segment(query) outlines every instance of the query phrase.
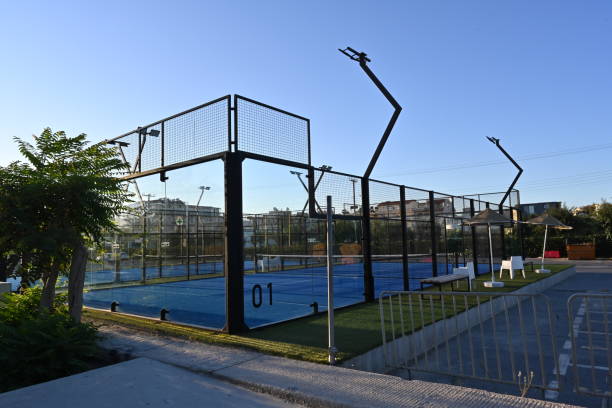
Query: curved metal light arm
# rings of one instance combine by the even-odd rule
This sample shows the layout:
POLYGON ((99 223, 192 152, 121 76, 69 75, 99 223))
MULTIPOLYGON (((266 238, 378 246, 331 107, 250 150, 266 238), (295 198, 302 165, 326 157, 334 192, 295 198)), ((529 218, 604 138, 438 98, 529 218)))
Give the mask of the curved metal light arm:
POLYGON ((506 200, 509 195, 523 172, 523 170, 518 164, 505 150, 500 144, 500 139, 492 137, 487 136, 487 138, 491 143, 495 144, 498 148, 511 162, 518 170, 518 173, 512 182, 501 201, 499 204, 500 208, 506 200))
POLYGON ((361 68, 367 75, 395 109, 372 158, 363 177, 367 179, 371 174, 375 165, 398 118, 402 108, 367 65, 367 63, 371 61, 364 52, 359 52, 348 46, 346 49, 339 49, 339 51, 351 59, 351 60, 358 61, 361 68))

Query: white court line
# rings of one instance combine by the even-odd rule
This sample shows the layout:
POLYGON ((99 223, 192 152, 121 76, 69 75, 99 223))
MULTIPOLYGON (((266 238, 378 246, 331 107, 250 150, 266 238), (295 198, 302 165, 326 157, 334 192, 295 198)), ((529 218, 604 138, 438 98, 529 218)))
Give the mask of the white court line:
MULTIPOLYGON (((559 391, 547 390, 545 392, 545 400, 556 400, 559 395, 559 391)), ((555 380, 551 380, 548 385, 550 388, 554 388, 558 389, 559 385, 559 383, 555 380)))
MULTIPOLYGON (((559 359, 558 363, 559 367, 559 373, 561 376, 565 376, 567 372, 567 370, 570 364, 570 358, 569 354, 563 353, 559 355, 559 359)), ((556 369, 553 369, 553 374, 556 374, 556 369)))
POLYGON ((581 333, 595 335, 600 335, 604 336, 608 334, 609 333, 597 331, 579 330, 577 330, 574 332, 581 333))
POLYGON ((585 364, 573 364, 575 367, 589 369, 593 369, 603 371, 612 371, 612 369, 608 367, 602 366, 593 366, 585 364))
MULTIPOLYGON (((584 298, 572 323, 572 327, 574 334, 574 338, 575 340, 580 332, 579 328, 582 322, 586 306, 584 298)), ((559 369, 559 376, 565 376, 570 362, 570 356, 568 352, 564 352, 559 354, 557 365, 559 369)), ((559 395, 559 391, 546 390, 545 395, 545 400, 557 400, 559 395)), ((551 380, 548 385, 549 388, 559 388, 559 384, 557 380, 551 380)), ((565 350, 571 349, 571 338, 568 338, 565 342, 563 348, 565 350)), ((553 369, 553 375, 557 376, 557 370, 555 366, 553 369)))
POLYGON ((581 349, 593 350, 602 351, 607 351, 608 349, 607 347, 595 346, 590 347, 588 346, 583 345, 582 344, 581 349))

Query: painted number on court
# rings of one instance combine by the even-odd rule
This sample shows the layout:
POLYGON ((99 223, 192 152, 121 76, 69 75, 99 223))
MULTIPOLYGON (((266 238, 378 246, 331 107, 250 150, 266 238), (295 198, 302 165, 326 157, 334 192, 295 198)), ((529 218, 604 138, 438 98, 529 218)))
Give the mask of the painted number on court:
MULTIPOLYGON (((263 301, 263 292, 262 287, 258 284, 257 284, 253 286, 252 293, 252 303, 255 308, 259 308, 262 305, 263 301)), ((269 294, 269 304, 272 305, 272 283, 269 283, 265 286, 268 288, 269 294)))

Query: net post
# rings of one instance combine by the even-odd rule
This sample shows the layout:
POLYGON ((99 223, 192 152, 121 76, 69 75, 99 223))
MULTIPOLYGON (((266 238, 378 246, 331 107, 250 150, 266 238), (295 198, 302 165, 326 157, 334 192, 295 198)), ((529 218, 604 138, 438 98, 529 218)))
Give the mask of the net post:
POLYGON ((429 190, 429 198, 430 220, 430 232, 431 244, 432 266, 432 276, 436 277, 438 276, 437 259, 437 247, 436 226, 435 211, 434 192, 429 190))
POLYGON ((328 349, 329 353, 328 358, 330 365, 335 365, 336 359, 336 351, 334 334, 334 309, 333 286, 333 266, 334 244, 334 230, 332 208, 332 197, 328 195, 327 198, 327 250, 327 291, 328 313, 328 349))
POLYGON ((374 301, 374 284, 372 268, 371 232, 370 215, 369 181, 366 177, 361 179, 362 195, 362 250, 363 254, 364 276, 365 302, 374 301))
POLYGON ((226 323, 223 331, 231 334, 245 331, 248 329, 244 322, 244 280, 244 247, 243 226, 242 167, 243 155, 239 152, 226 152, 224 156, 225 224, 225 236, 224 240, 225 254, 224 264, 226 299, 226 323))
MULTIPOLYGON (((472 243, 472 249, 473 255, 472 253, 474 268, 475 275, 478 275, 478 268, 477 245, 477 234, 476 225, 471 225, 472 243)), ((470 199, 470 218, 475 217, 475 210, 474 199, 470 199)))
POLYGON ((410 291, 409 278, 408 248, 407 235, 407 219, 405 201, 405 186, 401 185, 400 188, 400 210, 401 226, 402 230, 401 234, 402 246, 402 266, 403 288, 404 291, 410 291))

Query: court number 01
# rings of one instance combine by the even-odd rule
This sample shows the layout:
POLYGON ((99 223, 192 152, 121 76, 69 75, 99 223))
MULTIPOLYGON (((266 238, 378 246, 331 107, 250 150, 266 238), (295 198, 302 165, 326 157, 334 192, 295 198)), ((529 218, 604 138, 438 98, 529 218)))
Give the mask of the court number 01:
MULTIPOLYGON (((262 287, 258 284, 257 284, 253 286, 252 293, 252 303, 255 308, 259 308, 262 304, 263 300, 263 294, 262 287)), ((272 283, 269 283, 265 286, 268 288, 269 294, 269 304, 272 305, 272 283)))

